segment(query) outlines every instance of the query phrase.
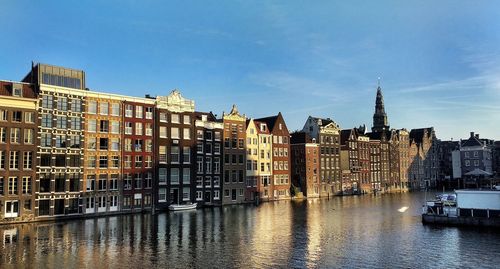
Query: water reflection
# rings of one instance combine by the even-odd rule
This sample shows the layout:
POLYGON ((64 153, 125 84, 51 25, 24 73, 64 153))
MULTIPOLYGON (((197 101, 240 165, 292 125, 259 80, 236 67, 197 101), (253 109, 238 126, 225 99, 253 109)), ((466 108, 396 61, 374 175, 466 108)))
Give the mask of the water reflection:
POLYGON ((43 223, 0 226, 1 249, 0 254, 0 268, 40 267, 55 268, 184 268, 188 267, 205 268, 275 268, 279 267, 322 268, 358 267, 369 268, 392 267, 470 267, 493 268, 499 263, 500 237, 499 232, 444 227, 422 226, 420 219, 420 206, 424 199, 423 193, 376 196, 341 197, 300 201, 283 201, 252 206, 234 206, 186 212, 163 213, 155 216, 146 214, 71 221, 59 223, 43 223), (403 207, 409 207, 404 213, 397 211, 403 207))

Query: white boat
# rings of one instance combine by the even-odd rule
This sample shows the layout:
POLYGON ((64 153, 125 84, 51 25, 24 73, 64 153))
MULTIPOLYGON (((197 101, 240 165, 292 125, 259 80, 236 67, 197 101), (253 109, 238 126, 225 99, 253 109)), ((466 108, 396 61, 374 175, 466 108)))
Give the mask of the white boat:
POLYGON ((197 203, 190 203, 188 204, 172 204, 169 206, 169 210, 175 211, 186 210, 196 209, 197 207, 197 203))

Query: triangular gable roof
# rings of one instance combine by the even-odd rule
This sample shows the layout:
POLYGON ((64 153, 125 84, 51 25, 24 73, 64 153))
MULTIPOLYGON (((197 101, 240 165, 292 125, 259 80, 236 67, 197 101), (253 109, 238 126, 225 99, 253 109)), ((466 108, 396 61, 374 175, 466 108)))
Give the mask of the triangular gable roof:
POLYGON ((257 121, 263 122, 267 124, 267 126, 271 132, 274 131, 274 128, 279 118, 281 118, 283 121, 284 122, 281 112, 279 112, 276 116, 272 116, 263 118, 255 119, 257 121))

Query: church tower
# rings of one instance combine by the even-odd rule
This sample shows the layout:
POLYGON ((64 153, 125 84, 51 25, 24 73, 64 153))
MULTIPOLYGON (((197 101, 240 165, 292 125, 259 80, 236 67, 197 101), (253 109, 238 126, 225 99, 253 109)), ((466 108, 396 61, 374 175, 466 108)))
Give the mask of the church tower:
POLYGON ((373 123, 372 132, 382 132, 389 131, 390 126, 388 122, 387 115, 384 108, 384 103, 383 99, 382 90, 380 86, 380 82, 379 81, 378 85, 376 98, 375 111, 373 118, 373 123))

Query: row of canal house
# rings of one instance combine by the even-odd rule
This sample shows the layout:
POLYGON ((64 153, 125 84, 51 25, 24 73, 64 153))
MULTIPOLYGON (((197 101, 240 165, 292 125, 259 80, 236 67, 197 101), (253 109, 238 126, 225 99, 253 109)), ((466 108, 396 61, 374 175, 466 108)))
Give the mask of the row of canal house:
POLYGON ((390 129, 385 111, 381 88, 378 86, 373 119, 373 126, 371 132, 366 132, 365 126, 348 129, 341 129, 338 124, 329 118, 308 117, 301 131, 292 133, 292 177, 293 185, 307 197, 326 197, 330 195, 403 191, 435 186, 439 167, 437 163, 437 152, 438 144, 433 128, 414 129, 409 132, 405 129, 390 129))
POLYGON ((176 89, 166 96, 138 98, 89 90, 85 84, 85 75, 83 71, 37 63, 21 82, 0 81, 0 218, 2 222, 39 220, 75 216, 90 216, 166 209, 170 204, 194 202, 207 206, 256 202, 290 198, 290 135, 281 113, 275 116, 258 119, 250 119, 240 114, 235 106, 219 119, 215 114, 195 111, 194 101, 184 98, 176 89))

